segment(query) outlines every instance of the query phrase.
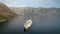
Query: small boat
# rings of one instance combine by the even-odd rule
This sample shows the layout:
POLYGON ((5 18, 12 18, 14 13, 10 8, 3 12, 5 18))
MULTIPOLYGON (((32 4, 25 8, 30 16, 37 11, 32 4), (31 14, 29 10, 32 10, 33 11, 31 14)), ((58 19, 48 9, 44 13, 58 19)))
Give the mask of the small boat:
POLYGON ((30 19, 26 21, 24 25, 24 31, 25 31, 29 28, 31 27, 32 23, 32 19, 30 19))

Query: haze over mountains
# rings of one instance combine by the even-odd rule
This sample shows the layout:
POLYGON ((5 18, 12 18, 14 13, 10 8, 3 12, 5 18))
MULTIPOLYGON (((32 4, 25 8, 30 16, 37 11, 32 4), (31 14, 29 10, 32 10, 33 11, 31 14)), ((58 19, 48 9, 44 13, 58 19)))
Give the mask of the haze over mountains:
POLYGON ((11 7, 11 9, 15 12, 20 15, 25 14, 34 14, 39 15, 37 14, 42 15, 60 15, 60 8, 54 8, 56 7, 49 8, 37 7, 39 8, 27 7, 11 7))
POLYGON ((43 8, 43 7, 38 7, 38 8, 35 8, 35 7, 7 7, 5 4, 2 3, 0 3, 0 22, 1 22, 1 20, 4 21, 4 19, 6 19, 6 18, 8 19, 18 14, 18 15, 32 16, 33 15, 34 16, 34 15, 40 15, 40 16, 49 16, 51 15, 54 16, 55 15, 55 16, 60 16, 60 8, 55 8, 55 7, 52 7, 52 8, 43 8), (2 19, 1 19, 2 18, 2 19))

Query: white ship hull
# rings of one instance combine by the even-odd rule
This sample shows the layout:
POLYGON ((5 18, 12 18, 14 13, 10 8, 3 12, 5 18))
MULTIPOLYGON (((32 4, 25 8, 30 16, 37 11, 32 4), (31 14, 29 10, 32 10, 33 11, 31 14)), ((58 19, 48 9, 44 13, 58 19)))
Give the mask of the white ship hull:
POLYGON ((32 20, 30 19, 26 21, 24 25, 24 29, 26 29, 27 30, 30 26, 31 28, 32 22, 32 20))

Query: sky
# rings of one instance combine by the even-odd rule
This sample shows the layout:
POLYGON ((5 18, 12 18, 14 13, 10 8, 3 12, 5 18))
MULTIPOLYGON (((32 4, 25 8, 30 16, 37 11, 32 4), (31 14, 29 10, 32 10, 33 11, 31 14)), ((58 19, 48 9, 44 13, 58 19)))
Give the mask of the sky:
POLYGON ((55 7, 60 8, 60 0, 0 0, 0 2, 2 2, 6 4, 7 6, 12 7, 55 7))

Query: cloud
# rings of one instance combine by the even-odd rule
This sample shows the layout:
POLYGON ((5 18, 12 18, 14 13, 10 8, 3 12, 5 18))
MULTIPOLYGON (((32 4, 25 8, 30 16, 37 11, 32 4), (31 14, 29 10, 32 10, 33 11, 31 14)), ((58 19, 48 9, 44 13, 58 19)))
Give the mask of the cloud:
POLYGON ((9 6, 44 6, 42 7, 46 6, 51 7, 51 6, 55 6, 59 7, 60 6, 59 2, 60 4, 60 0, 0 0, 0 2, 2 2, 9 6))
POLYGON ((34 2, 55 2, 57 0, 31 0, 34 2))

